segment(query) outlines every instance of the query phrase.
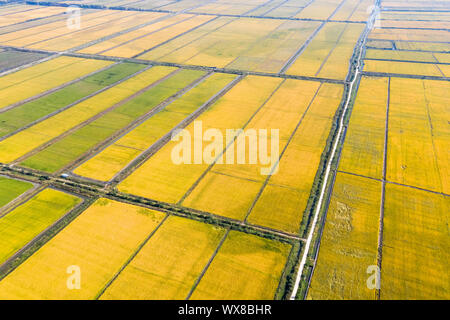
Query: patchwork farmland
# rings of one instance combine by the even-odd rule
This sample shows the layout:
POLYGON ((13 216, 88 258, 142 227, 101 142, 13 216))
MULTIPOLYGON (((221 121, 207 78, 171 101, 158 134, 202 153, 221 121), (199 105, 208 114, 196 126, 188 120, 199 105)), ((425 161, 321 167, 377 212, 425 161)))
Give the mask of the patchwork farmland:
POLYGON ((201 300, 344 299, 449 299, 449 168, 450 14, 441 1, 321 0, 80 0, 0 3, 0 263, 0 299, 201 300), (377 276, 373 286, 369 285, 372 270, 377 276), (81 273, 81 280, 68 276, 81 273))

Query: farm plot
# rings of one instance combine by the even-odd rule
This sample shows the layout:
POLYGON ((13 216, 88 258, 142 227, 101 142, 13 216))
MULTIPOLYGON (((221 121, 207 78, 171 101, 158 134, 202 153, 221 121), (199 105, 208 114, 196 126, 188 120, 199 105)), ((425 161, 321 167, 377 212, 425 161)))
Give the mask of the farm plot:
POLYGON ((202 299, 245 299, 269 300, 274 298, 279 281, 291 247, 287 244, 262 238, 252 235, 231 231, 194 291, 191 298, 195 300, 202 299))
POLYGON ((320 22, 302 21, 289 21, 272 19, 266 20, 262 23, 261 19, 247 18, 240 18, 220 17, 203 26, 152 50, 140 56, 141 59, 196 65, 204 65, 213 67, 239 69, 267 72, 279 72, 287 62, 306 41, 309 37, 319 26, 320 22))
POLYGON ((21 165, 38 170, 49 172, 55 172, 68 165, 95 146, 121 130, 148 113, 152 111, 160 104, 205 74, 203 71, 191 70, 182 70, 182 71, 157 84, 148 90, 105 114, 84 126, 72 132, 68 135, 21 162, 21 165))
MULTIPOLYGON (((241 15, 250 14, 261 5, 267 2, 267 0, 252 0, 244 2, 240 1, 226 0, 216 0, 218 1, 213 1, 197 8, 193 8, 192 11, 200 13, 219 14, 241 15)), ((165 6, 166 9, 173 6, 165 6)))
MULTIPOLYGON (((151 1, 146 0, 137 2, 132 1, 128 4, 123 5, 126 7, 140 8, 143 9, 148 9, 167 10, 167 5, 176 4, 178 4, 180 10, 190 9, 192 1, 190 0, 182 0, 178 1, 170 0, 149 0, 151 1), (185 7, 184 4, 188 4, 185 7)), ((195 1, 194 5, 198 3, 198 1, 199 0, 195 1)), ((176 8, 171 8, 174 9, 176 8)))
POLYGON ((395 41, 395 45, 398 50, 409 50, 426 51, 430 51, 445 52, 449 53, 450 51, 450 43, 428 42, 400 41, 395 41))
POLYGON ((122 44, 117 45, 106 51, 102 51, 103 55, 123 57, 134 57, 159 46, 170 40, 198 27, 214 19, 214 16, 187 15, 187 19, 181 19, 186 16, 178 16, 174 18, 170 18, 169 22, 174 21, 176 22, 165 26, 163 26, 167 23, 163 22, 150 26, 144 30, 150 30, 149 33, 143 36, 139 36, 129 41, 126 36, 119 38, 119 40, 127 40, 122 44))
POLYGON ((371 8, 376 2, 373 0, 346 0, 342 4, 331 18, 332 20, 341 21, 351 21, 366 22, 370 14, 371 8))
POLYGON ((129 163, 135 158, 156 142, 192 113, 205 103, 233 80, 236 76, 232 75, 215 73, 197 86, 169 105, 161 112, 153 116, 125 135, 117 140, 105 149, 74 170, 75 174, 97 180, 104 181, 109 181, 129 163))
POLYGON ((443 69, 441 65, 411 62, 393 61, 366 60, 365 60, 364 65, 364 71, 371 72, 391 74, 421 75, 426 76, 446 77, 450 77, 450 74, 443 69))
POLYGON ((428 30, 406 29, 384 28, 374 28, 369 35, 369 39, 385 40, 404 41, 410 41, 441 42, 448 42, 448 31, 442 30, 428 30))
POLYGON ((5 163, 13 161, 45 143, 53 139, 80 124, 116 105, 122 101, 131 97, 137 93, 173 72, 176 68, 162 67, 155 67, 146 70, 131 78, 118 84, 113 87, 77 104, 72 107, 30 127, 0 142, 0 161, 5 163))
POLYGON ((437 53, 427 52, 412 51, 390 50, 378 50, 370 49, 366 51, 365 59, 375 59, 395 60, 399 61, 422 62, 432 62, 434 63, 439 62, 446 63, 446 61, 449 61, 450 54, 445 54, 445 53, 438 55, 437 53))
MULTIPOLYGON (((67 28, 67 20, 59 20, 48 23, 44 23, 35 25, 31 28, 19 29, 14 32, 6 33, 0 35, 0 43, 5 45, 16 46, 20 46, 44 40, 51 36, 52 37, 68 34, 75 31, 72 29, 67 28)), ((109 10, 98 10, 94 12, 88 11, 90 14, 84 14, 86 10, 82 10, 82 19, 83 23, 82 27, 85 29, 107 22, 114 19, 120 15, 120 12, 109 10)))
MULTIPOLYGON (((4 215, 0 217, 0 238, 2 245, 0 249, 0 264, 4 263, 10 257, 50 226, 62 217, 79 203, 82 202, 80 198, 52 189, 45 189, 23 204, 4 215)), ((6 297, 2 291, 1 296, 6 297)))
POLYGON ((375 291, 367 288, 367 280, 370 275, 366 272, 369 266, 377 265, 378 231, 380 212, 380 201, 381 183, 377 181, 342 173, 338 173, 334 186, 331 201, 328 209, 316 266, 308 293, 308 299, 375 299, 375 291))
POLYGON ((394 182, 420 187, 426 189, 450 194, 450 185, 447 178, 449 174, 449 167, 448 154, 449 146, 448 135, 449 131, 447 122, 449 101, 446 93, 449 89, 449 82, 443 81, 392 78, 390 94, 388 148, 387 167, 387 180, 394 182))
MULTIPOLYGON (((250 209, 252 203, 270 172, 274 169, 278 156, 274 154, 274 158, 270 164, 263 164, 259 158, 255 164, 243 164, 216 163, 198 183, 192 191, 181 204, 185 206, 237 219, 243 220, 250 209), (267 171, 266 175, 261 172, 267 171)), ((270 140, 272 138, 270 130, 275 129, 279 131, 279 141, 274 141, 278 150, 283 149, 297 125, 306 111, 320 84, 293 80, 288 80, 282 84, 246 126, 244 130, 256 130, 267 129, 270 140)), ((232 145, 225 152, 234 152, 236 147, 232 145)), ((269 146, 268 151, 272 152, 273 147, 269 146)), ((268 146, 273 142, 268 141, 268 146)), ((243 132, 241 137, 245 139, 243 132)))
POLYGON ((44 58, 49 55, 46 54, 25 52, 11 50, 0 50, 0 73, 4 72, 4 71, 16 68, 38 60, 44 58))
POLYGON ((225 230, 204 223, 172 216, 166 220, 135 257, 112 283, 101 297, 103 299, 185 299, 219 244, 225 234, 225 230))
POLYGON ((279 166, 279 171, 272 174, 266 187, 261 189, 260 197, 255 199, 254 207, 249 213, 248 222, 293 233, 298 233, 303 214, 310 196, 312 186, 331 127, 333 118, 342 98, 343 88, 337 85, 323 84, 296 132, 280 159, 279 166))
MULTIPOLYGON (((89 43, 93 41, 125 30, 164 16, 166 14, 158 13, 145 13, 137 12, 117 11, 110 15, 103 16, 97 19, 93 19, 81 25, 80 29, 72 30, 68 29, 65 21, 56 22, 57 26, 55 28, 44 33, 34 34, 30 36, 5 42, 9 45, 20 46, 35 49, 40 49, 58 51, 62 51, 78 47, 89 43)), ((28 32, 33 32, 33 28, 28 32)), ((2 42, 0 37, 0 44, 2 42)))
POLYGON ((121 203, 106 199, 99 199, 91 206, 11 273, 0 281, 0 296, 5 299, 94 299, 145 240, 163 219, 164 214, 143 208, 121 203), (80 290, 70 290, 67 285, 67 271, 69 266, 78 266, 82 274, 82 283, 80 290))
POLYGON ((346 135, 345 142, 342 152, 339 166, 340 170, 378 179, 382 178, 387 109, 388 91, 388 78, 381 78, 363 77, 360 84, 356 100, 352 111, 351 118, 346 135))
POLYGON ((62 109, 102 89, 115 83, 120 80, 137 72, 145 67, 144 65, 126 63, 122 63, 110 67, 105 70, 96 73, 80 80, 57 91, 44 96, 40 98, 0 113, 0 122, 2 125, 0 128, 0 137, 10 134, 21 128, 62 109))
MULTIPOLYGON (((286 164, 284 158, 280 165, 280 172, 273 176, 274 184, 264 192, 261 201, 250 215, 250 220, 264 225, 289 231, 297 232, 320 158, 331 124, 334 113, 342 98, 342 88, 337 85, 325 84, 318 90, 319 84, 294 80, 285 81, 281 86, 279 81, 255 77, 248 77, 242 81, 199 118, 202 122, 203 128, 240 128, 247 119, 251 120, 244 129, 254 130, 263 129, 279 129, 280 144, 276 146, 281 152, 309 105, 312 104, 292 142, 288 152, 286 164), (258 97, 251 93, 256 89, 247 87, 252 83, 265 86, 264 91, 260 89, 258 97), (291 202, 289 210, 283 206, 281 198, 290 196, 291 202), (254 95, 254 99, 242 105, 240 101, 245 93, 249 97, 254 95), (308 159, 303 168, 298 168, 298 158, 308 159), (292 165, 295 161, 298 170, 293 178, 292 165), (253 117, 251 111, 255 112, 264 103, 262 107, 253 117), (278 174, 286 178, 278 181, 278 174), (242 109, 245 104, 248 110, 244 113, 242 109), (240 104, 242 108, 238 109, 232 106, 240 104), (286 186, 286 190, 281 189, 280 185, 286 186), (267 201, 273 204, 267 208, 267 201), (255 104, 250 109, 250 103, 255 104), (230 114, 234 111, 239 114, 230 114)), ((180 203, 184 206, 237 219, 245 219, 265 181, 278 159, 274 157, 271 164, 237 164, 234 158, 232 164, 217 163, 207 171, 208 164, 173 164, 170 157, 175 144, 170 142, 134 172, 119 185, 119 190, 167 202, 180 203), (261 174, 263 168, 267 170, 266 175, 261 174)), ((226 153, 234 154, 234 146, 227 149, 226 153)), ((193 131, 193 124, 186 128, 193 131)))
POLYGON ((308 0, 287 0, 289 1, 279 0, 277 1, 275 0, 260 8, 251 13, 252 15, 289 18, 294 16, 300 12, 310 1, 308 0))
POLYGON ((325 20, 331 18, 336 10, 338 10, 341 4, 345 2, 345 0, 314 0, 299 13, 295 16, 296 18, 317 19, 323 19, 325 20))
POLYGON ((387 184, 384 223, 383 252, 381 275, 381 299, 450 299, 450 291, 448 285, 450 281, 449 275, 450 247, 448 232, 450 205, 450 197, 405 187, 387 184))
MULTIPOLYGON (((2 36, 10 33, 28 29, 30 28, 39 27, 59 21, 67 21, 68 14, 64 13, 62 14, 53 15, 46 17, 42 18, 33 20, 28 20, 23 22, 2 27, 0 27, 0 33, 2 36)), ((82 10, 82 19, 88 19, 88 15, 93 14, 94 17, 99 11, 92 9, 82 10)), ((11 40, 11 38, 8 39, 11 40)), ((32 6, 35 7, 37 6, 32 6)))
MULTIPOLYGON (((24 10, 21 12, 12 12, 8 14, 4 15, 0 15, 0 27, 6 26, 23 22, 29 20, 34 19, 38 19, 53 15, 61 14, 65 12, 67 8, 55 7, 31 7, 31 10, 24 10)), ((24 9, 26 8, 24 5, 24 9)))
POLYGON ((8 178, 0 175, 0 209, 7 204, 19 196, 32 188, 33 186, 31 183, 19 180, 8 178))
POLYGON ((329 22, 320 30, 303 52, 299 56, 286 72, 286 74, 337 79, 343 80, 347 75, 350 63, 350 59, 353 53, 357 41, 365 25, 350 23, 329 22))
POLYGON ((380 24, 381 24, 383 28, 411 28, 415 29, 419 28, 424 29, 450 29, 450 22, 440 21, 414 21, 402 20, 398 21, 394 20, 395 21, 385 20, 380 20, 380 24))
POLYGON ((369 265, 375 265, 378 225, 375 221, 380 210, 384 211, 381 270, 381 299, 445 299, 449 297, 447 272, 449 244, 446 227, 449 219, 449 186, 446 178, 449 174, 447 149, 449 151, 447 114, 449 82, 445 81, 393 78, 388 82, 386 78, 375 78, 363 77, 352 113, 340 163, 338 172, 328 213, 317 263, 309 292, 309 298, 367 299, 374 295, 374 291, 368 291, 366 285, 367 276, 366 269, 369 265), (382 178, 383 151, 385 123, 388 124, 387 142, 386 183, 383 208, 380 201, 383 195, 380 181, 353 175, 362 175, 378 179, 382 178), (353 238, 352 233, 358 230, 355 217, 364 225, 362 238, 353 238), (361 203, 365 203, 364 207, 354 209, 361 203), (369 151, 360 151, 366 149, 365 145, 370 146, 369 151), (384 118, 389 109, 388 119, 384 118), (409 185, 401 187, 398 183, 409 185), (421 190, 417 187, 434 191, 421 190))
POLYGON ((5 107, 44 92, 58 86, 76 79, 111 64, 113 62, 96 60, 67 57, 59 57, 7 75, 0 78, 0 110, 5 107))
MULTIPOLYGON (((209 166, 204 162, 190 164, 186 163, 176 164, 172 161, 172 151, 178 142, 171 141, 160 150, 135 171, 118 186, 119 191, 131 193, 167 202, 175 203, 179 201, 188 190, 209 166)), ((270 96, 280 84, 282 80, 274 78, 254 76, 248 76, 242 80, 201 115, 197 120, 201 122, 203 129, 214 128, 221 130, 242 128, 249 119, 270 96)), ((186 127, 192 138, 194 135, 194 122, 186 127)), ((200 149, 203 153, 206 144, 200 149)), ((191 156, 190 162, 193 162, 191 156)))
POLYGON ((107 36, 110 36, 123 31, 160 18, 166 14, 158 13, 134 13, 132 14, 128 14, 123 17, 118 17, 114 20, 109 19, 105 24, 99 24, 98 26, 74 32, 63 36, 53 37, 47 40, 37 43, 33 42, 32 44, 26 46, 35 49, 40 49, 62 51, 79 47, 90 43, 107 36))
MULTIPOLYGON (((125 52, 124 49, 126 46, 126 44, 130 42, 152 34, 155 36, 159 33, 162 33, 164 29, 169 29, 169 30, 182 22, 191 20, 194 16, 185 14, 178 14, 180 15, 170 16, 160 21, 156 21, 153 23, 138 29, 98 43, 83 49, 78 52, 82 53, 93 54, 98 54, 105 53, 116 48, 121 47, 120 52, 125 52)), ((128 55, 133 56, 134 52, 128 55)), ((115 51, 115 54, 117 54, 118 50, 115 51)))

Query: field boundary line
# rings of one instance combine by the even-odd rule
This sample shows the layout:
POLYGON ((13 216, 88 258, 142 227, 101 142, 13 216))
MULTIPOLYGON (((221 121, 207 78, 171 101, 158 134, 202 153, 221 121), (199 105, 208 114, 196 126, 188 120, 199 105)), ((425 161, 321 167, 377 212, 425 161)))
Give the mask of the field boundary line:
MULTIPOLYGON (((389 114, 390 100, 391 78, 388 78, 387 91, 386 113, 385 126, 384 142, 383 151, 383 166, 382 170, 381 193, 379 215, 379 223, 377 251, 377 265, 379 269, 379 276, 378 278, 380 281, 379 285, 381 285, 381 277, 382 259, 383 241, 384 221, 386 190, 386 184, 387 162, 388 143, 389 125, 389 114)), ((375 294, 376 300, 380 300, 381 294, 381 287, 376 289, 375 294)))
POLYGON ((207 271, 219 251, 223 245, 223 244, 227 238, 230 232, 230 229, 227 229, 227 230, 220 241, 218 245, 211 256, 201 272, 195 281, 188 294, 185 299, 185 300, 189 300, 207 271))
POLYGON ((158 224, 150 233, 138 246, 131 254, 129 257, 122 265, 119 269, 100 291, 97 294, 94 299, 95 300, 99 300, 100 298, 106 291, 111 285, 119 276, 123 271, 139 253, 142 249, 159 229, 168 218, 171 215, 166 213, 166 214, 158 224))

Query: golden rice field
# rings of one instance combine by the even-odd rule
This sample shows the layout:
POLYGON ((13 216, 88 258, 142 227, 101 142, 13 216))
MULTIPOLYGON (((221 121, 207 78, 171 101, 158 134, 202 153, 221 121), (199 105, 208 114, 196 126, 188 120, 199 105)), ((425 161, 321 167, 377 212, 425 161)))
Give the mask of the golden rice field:
POLYGON ((377 264, 378 229, 380 213, 380 200, 381 182, 342 173, 338 173, 334 186, 332 198, 326 214, 326 221, 319 250, 317 264, 308 293, 308 299, 375 299, 375 292, 367 287, 366 283, 369 276, 366 271, 369 266, 377 264))
POLYGON ((450 148, 449 136, 450 44, 448 37, 450 18, 443 1, 401 0, 176 0, 68 0, 48 3, 0 3, 0 299, 205 300, 269 300, 294 296, 301 299, 450 299, 449 270, 450 148), (380 267, 381 288, 367 286, 376 267, 380 267), (72 5, 81 6, 79 19, 72 5), (305 269, 298 261, 305 255, 305 269))
POLYGON ((335 79, 345 79, 349 69, 350 61, 355 44, 363 30, 363 26, 358 24, 346 23, 329 22, 321 29, 311 42, 295 61, 291 67, 287 70, 286 74, 314 77, 319 77, 335 79))
POLYGON ((42 93, 53 88, 64 84, 107 66, 112 62, 105 61, 67 57, 62 57, 50 60, 5 76, 0 78, 0 110, 13 104, 42 93))
POLYGON ((429 64, 412 62, 392 61, 365 60, 365 71, 392 74, 420 75, 427 76, 444 77, 448 77, 450 74, 444 69, 442 69, 440 65, 434 64, 429 64))
POLYGON ((370 275, 367 271, 367 266, 376 265, 379 228, 383 228, 381 243, 381 287, 379 293, 380 299, 449 299, 448 275, 444 270, 448 269, 448 239, 447 235, 449 196, 446 176, 448 172, 448 158, 443 150, 448 150, 448 125, 444 120, 449 99, 444 93, 448 88, 448 81, 374 77, 364 77, 361 81, 351 116, 339 166, 339 170, 333 188, 332 198, 328 209, 316 266, 308 293, 309 299, 375 299, 375 290, 368 289, 366 281, 370 275), (385 194, 382 193, 384 143, 387 143, 385 194), (364 224, 358 227, 357 220, 364 224), (365 231, 363 237, 358 234, 365 231), (386 124, 388 129, 385 136, 386 124))
MULTIPOLYGON (((170 203, 178 203, 184 206, 244 221, 248 216, 249 222, 294 233, 298 231, 315 176, 319 164, 321 151, 326 142, 333 117, 342 97, 342 89, 339 85, 325 84, 321 86, 317 83, 293 80, 280 81, 276 79, 249 76, 242 80, 197 119, 202 121, 203 128, 241 128, 246 119, 250 119, 245 129, 279 129, 279 141, 277 148, 281 151, 286 147, 286 155, 280 160, 280 173, 273 174, 266 190, 264 184, 267 177, 276 168, 277 158, 269 166, 261 163, 228 165, 219 161, 210 170, 207 163, 191 164, 171 164, 172 149, 176 142, 170 142, 137 169, 119 185, 119 190, 170 203), (288 207, 278 211, 279 200, 284 198, 292 199, 292 204, 288 207), (308 159, 304 166, 295 165, 299 159, 308 159), (245 107, 235 108, 245 98, 245 107), (267 170, 267 175, 261 175, 261 170, 267 170), (292 166, 296 166, 293 175, 292 166)), ((193 133, 194 123, 186 128, 193 133)), ((232 147, 225 152, 231 152, 232 147)))
POLYGON ((31 127, 26 129, 11 137, 0 142, 0 162, 10 162, 31 151, 40 145, 63 133, 84 121, 111 107, 140 90, 150 85, 175 70, 175 68, 167 67, 153 67, 101 93, 31 127))
POLYGON ((101 297, 103 299, 186 299, 192 287, 213 254, 225 234, 226 230, 202 223, 172 216, 168 218, 158 230, 114 281, 101 297))
POLYGON ((351 120, 346 135, 345 143, 342 152, 339 166, 340 170, 374 178, 381 179, 383 171, 384 151, 388 94, 388 78, 381 78, 363 77, 361 81, 356 99, 351 115, 351 120))
POLYGON ((248 234, 231 231, 227 237, 219 251, 192 294, 191 299, 236 299, 243 300, 250 299, 270 300, 274 297, 282 271, 282 262, 286 261, 288 255, 290 250, 290 245, 261 238, 248 234))
POLYGON ((448 274, 450 245, 448 237, 448 230, 450 202, 450 197, 405 187, 393 185, 387 185, 384 224, 383 255, 381 281, 381 299, 448 299, 450 295, 448 285, 450 279, 448 274))
MULTIPOLYGON (((81 198, 52 189, 46 189, 22 204, 8 212, 0 217, 0 225, 2 244, 0 251, 0 264, 2 264, 13 255, 42 232, 65 215, 71 209, 77 204, 81 202, 81 198)), ((3 293, 0 296, 4 297, 3 293)))
POLYGON ((448 136, 448 125, 443 118, 446 113, 445 109, 449 98, 441 94, 449 89, 449 83, 445 82, 429 80, 403 79, 391 78, 389 120, 389 130, 387 146, 387 180, 431 190, 450 194, 448 180, 449 167, 448 156, 449 145, 448 136), (409 90, 404 90, 405 86, 409 90), (417 154, 422 155, 417 158, 417 154))
POLYGON ((163 214, 139 207, 131 206, 105 199, 99 199, 90 207, 16 269, 0 282, 0 295, 5 299, 94 299, 138 247, 163 219, 163 214), (69 290, 67 286, 67 268, 72 265, 77 265, 82 273, 82 287, 78 290, 69 290))
POLYGON ((192 112, 204 103, 216 93, 237 77, 236 76, 223 74, 213 74, 212 76, 187 93, 181 98, 168 105, 163 112, 157 114, 149 119, 133 130, 116 141, 101 152, 74 170, 75 174, 97 180, 104 181, 109 181, 125 167, 129 163, 148 148, 165 134, 186 118, 192 112))

